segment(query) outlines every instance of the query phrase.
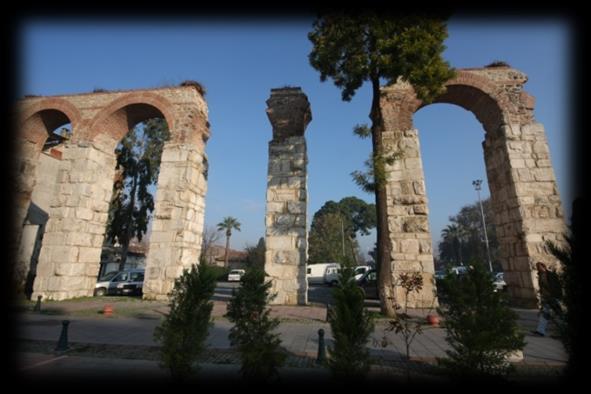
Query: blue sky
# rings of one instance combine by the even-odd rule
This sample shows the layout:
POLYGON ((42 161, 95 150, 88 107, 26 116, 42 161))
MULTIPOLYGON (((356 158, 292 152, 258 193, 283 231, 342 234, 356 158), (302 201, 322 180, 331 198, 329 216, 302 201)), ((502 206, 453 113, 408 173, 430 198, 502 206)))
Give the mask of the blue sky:
MULTIPOLYGON (((365 84, 349 102, 341 101, 340 91, 329 81, 321 83, 317 72, 307 63, 311 45, 307 38, 313 19, 301 17, 296 19, 226 20, 222 17, 211 22, 202 18, 168 21, 164 19, 117 21, 34 18, 23 21, 20 33, 20 94, 53 95, 89 92, 95 89, 131 89, 157 87, 196 79, 206 87, 211 136, 206 149, 210 166, 205 222, 214 226, 226 216, 235 216, 242 224, 242 231, 232 236, 232 247, 240 249, 264 236, 264 224, 268 142, 272 132, 265 111, 270 89, 287 85, 300 86, 309 98, 313 119, 306 131, 309 161, 308 170, 309 218, 328 200, 337 200, 352 195, 373 203, 373 196, 363 192, 351 181, 350 172, 362 168, 371 148, 369 140, 361 140, 350 132, 355 124, 367 122, 371 100, 369 86, 365 84)), ((501 18, 457 19, 451 17, 444 56, 453 67, 481 67, 495 60, 502 60, 527 74, 529 79, 524 89, 536 98, 535 117, 545 126, 558 185, 568 218, 571 200, 568 156, 572 134, 569 108, 570 28, 567 21, 556 19, 505 19, 501 18)), ((441 230, 461 207, 478 200, 471 180, 484 179, 482 198, 489 196, 481 144, 485 133, 473 114, 457 106, 437 104, 423 108, 415 114, 414 122, 419 131, 430 213, 430 223, 434 241, 438 241, 441 230)), ((363 253, 372 247, 375 235, 360 239, 363 253)))

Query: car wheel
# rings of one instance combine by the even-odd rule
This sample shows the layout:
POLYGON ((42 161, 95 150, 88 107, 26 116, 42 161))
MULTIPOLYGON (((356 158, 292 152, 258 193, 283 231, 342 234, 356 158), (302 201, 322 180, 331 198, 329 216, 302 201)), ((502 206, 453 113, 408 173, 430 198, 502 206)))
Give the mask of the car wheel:
POLYGON ((104 288, 99 288, 98 290, 97 288, 95 295, 98 296, 105 296, 106 294, 106 289, 104 288))

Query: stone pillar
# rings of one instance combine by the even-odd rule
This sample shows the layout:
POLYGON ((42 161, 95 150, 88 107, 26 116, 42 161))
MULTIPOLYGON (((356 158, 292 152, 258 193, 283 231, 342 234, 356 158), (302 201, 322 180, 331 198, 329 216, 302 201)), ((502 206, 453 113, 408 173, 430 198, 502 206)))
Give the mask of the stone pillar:
MULTIPOLYGON (((409 307, 420 308, 436 306, 436 294, 434 294, 434 265, 432 253, 432 243, 428 219, 428 204, 425 189, 425 183, 419 144, 418 132, 415 128, 402 131, 396 130, 388 130, 383 133, 383 140, 385 151, 400 155, 393 164, 386 166, 387 182, 386 186, 388 223, 392 250, 391 258, 393 279, 395 284, 401 273, 419 272, 423 277, 423 288, 421 292, 410 294, 409 307)), ((398 303, 404 302, 404 290, 396 285, 396 298, 398 303)))
POLYGON ((17 146, 18 151, 15 155, 10 175, 15 183, 15 192, 14 223, 12 223, 11 237, 9 237, 10 253, 16 260, 13 267, 13 279, 17 292, 21 292, 24 287, 29 266, 29 261, 23 253, 21 253, 23 238, 23 230, 31 201, 31 197, 35 186, 35 175, 39 158, 40 150, 38 144, 24 139, 23 138, 17 146))
POLYGON ((483 144, 485 159, 497 234, 500 246, 505 280, 515 305, 526 307, 536 307, 538 286, 535 263, 541 261, 550 267, 556 265, 556 258, 550 254, 544 243, 548 240, 560 243, 566 229, 558 190, 549 155, 549 150, 543 126, 538 123, 502 125, 497 133, 488 133, 483 144))
POLYGON ((167 142, 164 147, 161 162, 149 251, 146 264, 146 273, 143 290, 144 299, 166 300, 174 285, 174 280, 182 274, 183 269, 189 269, 192 264, 198 264, 201 250, 204 221, 205 198, 207 183, 205 176, 206 166, 206 157, 202 148, 195 145, 167 142))
POLYGON ((37 275, 35 280, 32 299, 36 299, 40 294, 45 299, 57 300, 85 296, 92 296, 96 283, 113 185, 112 181, 116 160, 113 151, 114 142, 105 136, 92 143, 82 141, 69 143, 64 146, 63 157, 57 180, 57 194, 50 205, 49 216, 37 267, 37 275))
POLYGON ((308 286, 306 276, 307 246, 307 154, 304 133, 306 127, 311 120, 310 106, 306 95, 298 88, 271 89, 271 96, 267 101, 267 114, 273 127, 273 138, 269 143, 269 158, 266 206, 265 272, 273 283, 271 293, 277 296, 272 300, 272 304, 295 305, 307 305, 307 292, 308 286))

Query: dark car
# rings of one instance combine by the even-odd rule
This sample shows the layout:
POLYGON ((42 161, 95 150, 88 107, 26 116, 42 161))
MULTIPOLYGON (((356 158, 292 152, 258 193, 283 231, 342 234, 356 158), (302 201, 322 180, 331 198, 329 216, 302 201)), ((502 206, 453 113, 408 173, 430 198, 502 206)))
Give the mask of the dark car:
POLYGON ((374 299, 379 299, 378 289, 377 284, 377 273, 375 269, 369 269, 357 282, 358 286, 364 290, 365 298, 374 299))

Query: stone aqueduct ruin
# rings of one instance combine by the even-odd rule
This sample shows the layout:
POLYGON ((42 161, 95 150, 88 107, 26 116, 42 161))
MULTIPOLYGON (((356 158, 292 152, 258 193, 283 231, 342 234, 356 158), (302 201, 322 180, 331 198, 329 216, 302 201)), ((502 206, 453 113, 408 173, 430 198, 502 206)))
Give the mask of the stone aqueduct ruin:
MULTIPOLYGON (((17 237, 21 246, 16 263, 21 282, 31 263, 31 245, 36 237, 26 236, 23 229, 32 206, 45 210, 48 218, 36 264, 33 295, 56 300, 92 295, 97 277, 115 171, 115 148, 120 139, 135 125, 150 118, 163 117, 168 124, 171 135, 163 150, 144 286, 144 298, 165 299, 182 270, 197 262, 200 254, 207 184, 205 147, 209 134, 207 103, 194 86, 157 89, 25 98, 18 103, 19 168, 17 210, 17 237), (57 166, 42 165, 42 148, 50 133, 58 127, 68 123, 72 125, 72 138, 64 144, 57 166), (43 187, 46 198, 43 208, 33 201, 43 187)), ((516 305, 533 306, 537 303, 537 280, 533 266, 538 261, 556 264, 543 243, 547 240, 560 241, 565 228, 561 204, 543 126, 533 118, 534 99, 522 89, 528 77, 508 66, 458 70, 457 76, 447 83, 447 90, 435 102, 456 104, 472 112, 484 127, 483 149, 503 267, 510 294, 516 305)), ((307 96, 298 88, 271 89, 267 112, 273 128, 273 137, 269 144, 269 157, 266 214, 266 272, 272 280, 276 304, 307 304, 306 262, 307 254, 307 157, 304 130, 312 118, 307 96)), ((393 273, 421 272, 427 285, 410 303, 418 308, 432 305, 434 269, 425 185, 417 131, 413 126, 413 114, 423 106, 409 84, 399 83, 382 89, 381 105, 385 122, 384 145, 404 153, 402 158, 387 167, 388 222, 392 248, 393 273)))

